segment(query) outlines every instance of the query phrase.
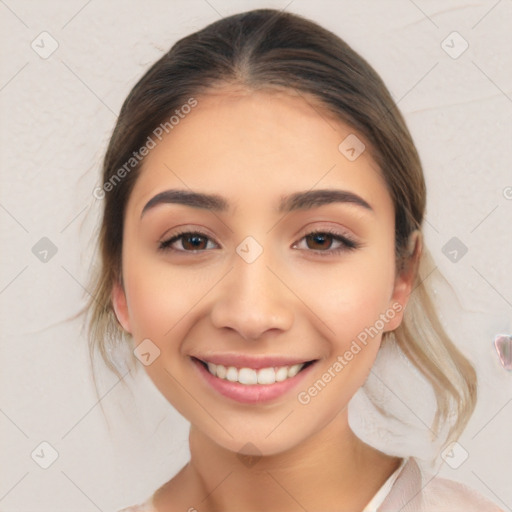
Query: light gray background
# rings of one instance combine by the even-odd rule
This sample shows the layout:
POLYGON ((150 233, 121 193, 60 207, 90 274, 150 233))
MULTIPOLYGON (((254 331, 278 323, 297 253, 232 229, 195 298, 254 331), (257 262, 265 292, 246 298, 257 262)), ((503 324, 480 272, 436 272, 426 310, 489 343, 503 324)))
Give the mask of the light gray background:
MULTIPOLYGON (((424 164, 429 193, 425 236, 438 266, 454 288, 438 287, 443 321, 456 342, 475 363, 481 380, 479 405, 460 442, 470 456, 457 470, 441 463, 441 474, 467 483, 499 503, 504 510, 512 510, 511 462, 512 374, 501 367, 492 344, 495 334, 512 332, 511 228, 512 223, 511 122, 512 116, 511 1, 360 1, 236 1, 216 0, 170 1, 0 1, 2 67, 0 71, 1 163, 0 223, 2 240, 0 258, 1 381, 0 386, 0 511, 109 511, 143 500, 188 460, 187 424, 163 399, 143 372, 125 378, 131 392, 106 372, 100 382, 100 404, 93 390, 85 337, 78 322, 62 322, 81 307, 91 259, 91 240, 100 204, 91 194, 98 182, 101 159, 123 99, 146 68, 181 37, 221 17, 240 11, 268 5, 308 16, 341 36, 367 59, 382 76, 405 115, 424 164), (459 58, 451 58, 441 43, 456 30, 470 46, 459 58), (43 237, 48 237, 59 250, 47 263, 39 260, 31 249, 43 237), (453 236, 467 245, 468 253, 455 264, 441 250, 453 236), (49 469, 42 469, 30 456, 43 463, 52 451, 38 446, 46 440, 59 455, 49 469), (51 42, 44 30, 59 44, 50 57, 42 58, 30 45, 47 52, 51 42)), ((411 412, 423 398, 403 398, 411 412)), ((448 38, 453 54, 462 42, 448 38)))

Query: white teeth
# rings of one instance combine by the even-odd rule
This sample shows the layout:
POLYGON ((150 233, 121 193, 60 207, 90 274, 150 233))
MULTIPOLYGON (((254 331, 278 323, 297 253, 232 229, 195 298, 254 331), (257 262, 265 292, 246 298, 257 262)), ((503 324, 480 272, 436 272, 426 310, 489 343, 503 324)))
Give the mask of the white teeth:
POLYGON ((258 375, 256 371, 252 369, 247 368, 243 368, 238 371, 238 381, 243 384, 249 385, 253 385, 258 383, 258 375))
POLYGON ((213 375, 219 378, 233 382, 237 382, 246 385, 252 385, 259 384, 268 385, 283 381, 296 375, 304 367, 305 363, 297 364, 290 366, 274 367, 263 368, 258 370, 249 368, 244 368, 238 369, 232 366, 226 367, 220 364, 215 364, 207 362, 208 371, 213 375))
POLYGON ((229 381, 234 382, 238 381, 238 370, 234 367, 229 367, 227 368, 226 379, 229 381))
POLYGON ((291 366, 288 371, 288 378, 290 378, 296 375, 299 371, 302 368, 303 364, 297 364, 292 366, 291 366))
POLYGON ((216 372, 212 372, 210 369, 210 373, 211 373, 222 379, 226 379, 227 371, 226 367, 222 365, 216 365, 216 372))
POLYGON ((276 373, 274 369, 272 368, 263 368, 258 371, 257 378, 257 383, 260 384, 264 384, 266 385, 275 383, 276 379, 276 373))
POLYGON ((276 376, 275 378, 277 382, 280 382, 286 380, 288 377, 288 367, 280 367, 275 374, 276 376))

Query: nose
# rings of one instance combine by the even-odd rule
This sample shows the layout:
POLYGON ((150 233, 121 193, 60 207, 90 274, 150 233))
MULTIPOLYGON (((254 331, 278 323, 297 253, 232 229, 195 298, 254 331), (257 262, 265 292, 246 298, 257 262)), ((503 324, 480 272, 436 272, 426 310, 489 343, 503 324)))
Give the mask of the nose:
POLYGON ((255 261, 248 263, 237 256, 234 262, 234 267, 226 276, 217 288, 217 295, 211 310, 211 319, 214 326, 220 329, 231 329, 246 340, 258 340, 268 332, 288 331, 294 322, 293 305, 293 295, 280 278, 277 272, 268 266, 264 253, 255 261))

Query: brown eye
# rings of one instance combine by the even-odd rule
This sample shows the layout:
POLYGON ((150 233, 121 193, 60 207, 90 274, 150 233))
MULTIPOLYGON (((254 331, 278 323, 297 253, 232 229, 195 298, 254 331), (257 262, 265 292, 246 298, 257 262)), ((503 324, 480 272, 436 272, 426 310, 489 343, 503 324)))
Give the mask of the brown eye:
POLYGON ((202 250, 206 248, 207 244, 207 238, 201 235, 197 234, 189 234, 191 235, 186 235, 182 237, 182 245, 185 250, 202 250))
POLYGON ((298 242, 293 247, 315 253, 319 255, 331 255, 346 251, 354 250, 362 246, 361 244, 345 235, 338 233, 326 231, 315 231, 307 234, 298 242))
POLYGON ((184 252, 203 251, 215 248, 215 245, 208 236, 199 232, 184 232, 176 234, 167 240, 159 242, 159 250, 172 250, 184 252))
POLYGON ((313 233, 306 236, 306 242, 309 249, 317 250, 321 250, 330 249, 333 241, 333 235, 326 233, 313 233))

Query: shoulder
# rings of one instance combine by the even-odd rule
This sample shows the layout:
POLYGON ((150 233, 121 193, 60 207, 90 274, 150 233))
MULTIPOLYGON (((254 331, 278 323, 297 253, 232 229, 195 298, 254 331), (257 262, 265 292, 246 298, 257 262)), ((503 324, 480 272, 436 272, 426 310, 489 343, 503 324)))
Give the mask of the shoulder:
POLYGON ((410 459, 404 467, 383 504, 378 510, 382 512, 389 512, 399 510, 403 512, 504 512, 498 506, 471 488, 461 483, 422 472, 414 459, 410 459))
POLYGON ((450 510, 468 512, 504 512, 497 505, 490 501, 479 493, 464 484, 447 479, 434 476, 426 479, 425 486, 422 492, 424 501, 429 504, 436 506, 441 510, 448 510, 447 504, 450 510))
POLYGON ((152 505, 151 500, 148 500, 148 501, 142 504, 131 506, 118 511, 119 512, 156 512, 156 511, 152 505))

